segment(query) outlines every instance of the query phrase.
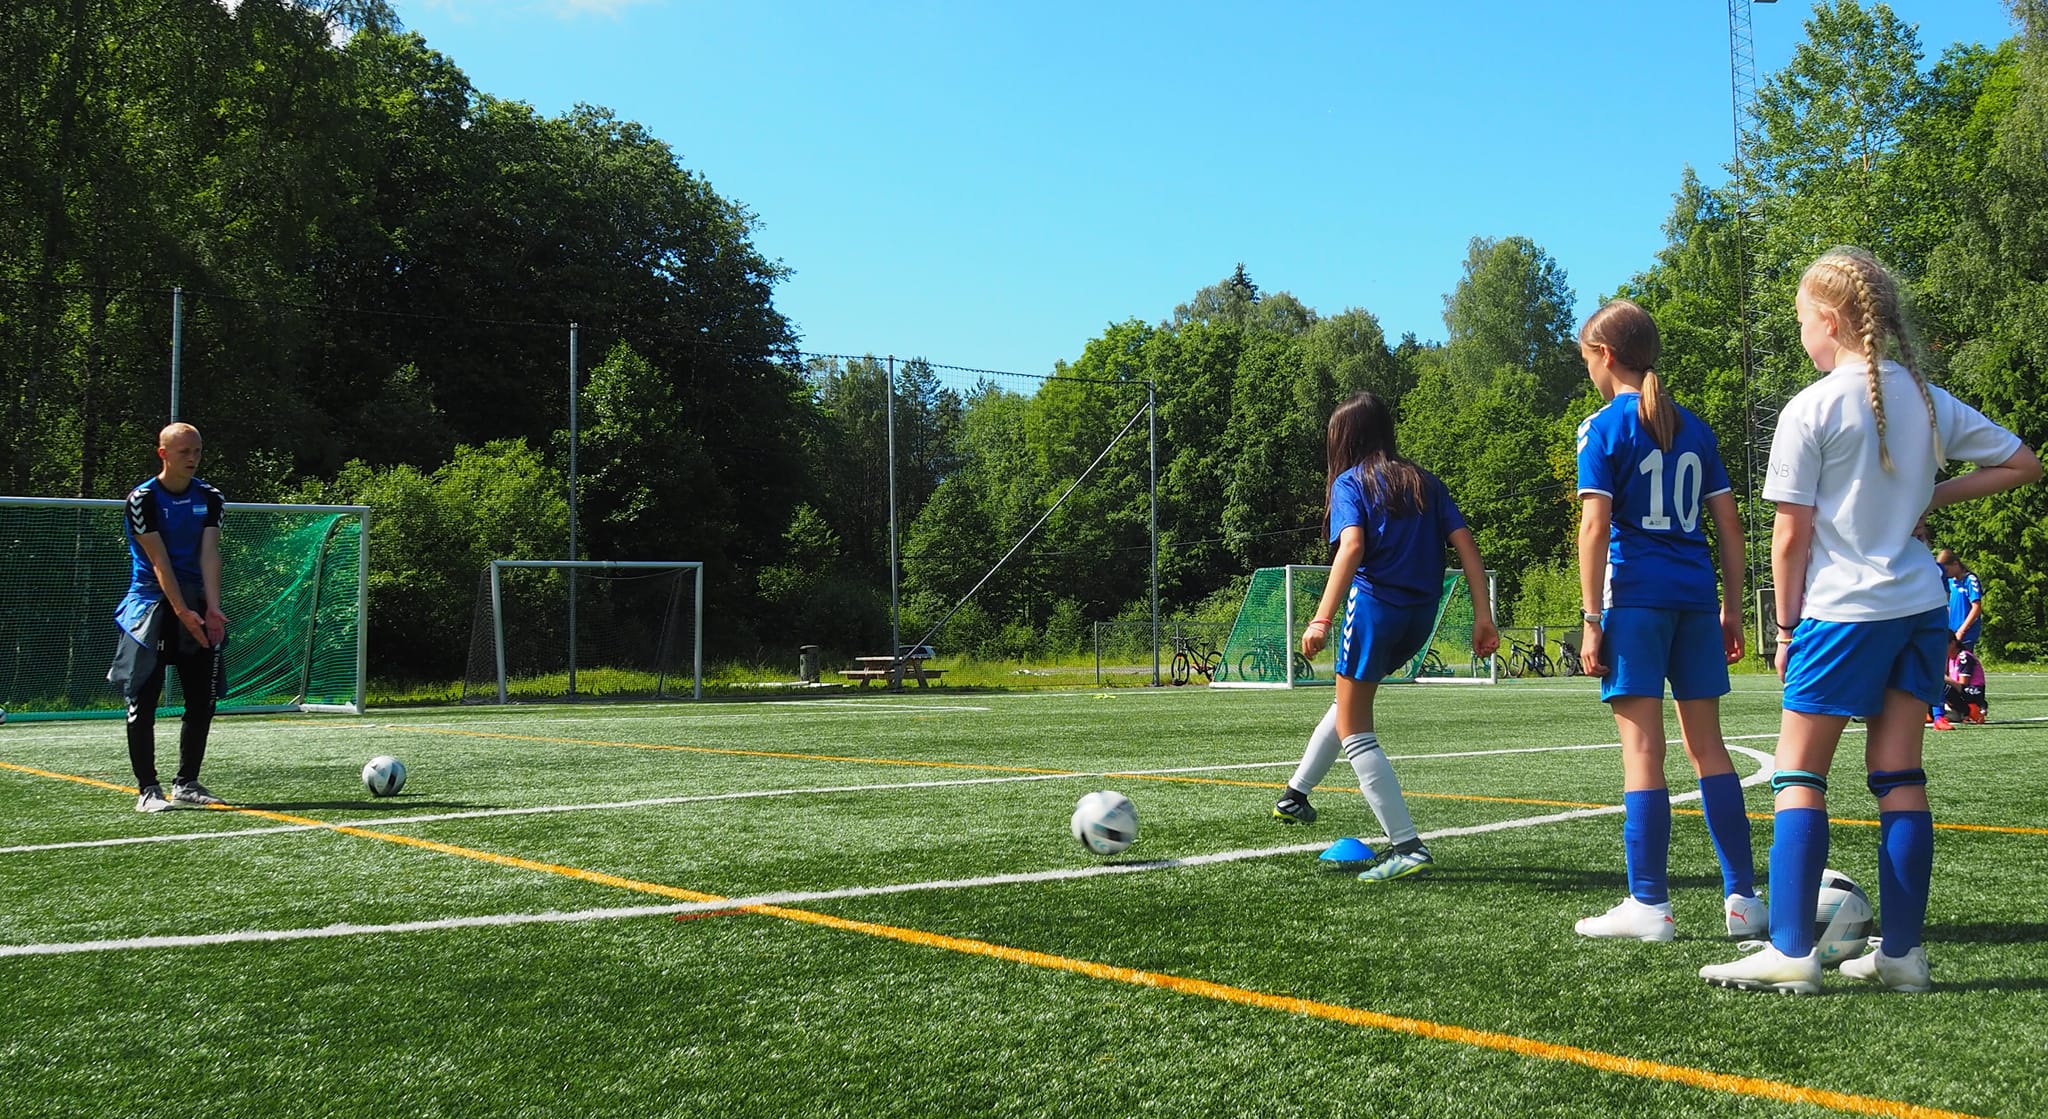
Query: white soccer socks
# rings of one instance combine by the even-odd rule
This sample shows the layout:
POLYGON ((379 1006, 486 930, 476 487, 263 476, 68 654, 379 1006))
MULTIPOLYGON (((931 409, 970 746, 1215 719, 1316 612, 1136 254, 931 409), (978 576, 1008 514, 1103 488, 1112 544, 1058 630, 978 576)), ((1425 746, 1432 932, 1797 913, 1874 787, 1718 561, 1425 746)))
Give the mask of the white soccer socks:
POLYGON ((1344 738, 1342 748, 1358 778, 1362 794, 1384 830, 1390 845, 1397 848, 1417 840, 1418 834, 1406 807, 1398 780, 1374 733, 1365 732, 1344 738))
POLYGON ((1336 709, 1333 704, 1325 713, 1309 737, 1302 759, 1289 783, 1289 788, 1304 794, 1311 793, 1327 774, 1339 752, 1341 744, 1336 729, 1336 709))

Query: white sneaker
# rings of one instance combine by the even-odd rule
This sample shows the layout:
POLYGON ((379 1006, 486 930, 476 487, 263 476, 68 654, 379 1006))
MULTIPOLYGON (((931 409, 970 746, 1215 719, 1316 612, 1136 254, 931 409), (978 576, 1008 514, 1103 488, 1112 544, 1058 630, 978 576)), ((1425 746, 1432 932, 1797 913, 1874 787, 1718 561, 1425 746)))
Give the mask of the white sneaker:
POLYGON ((1731 894, 1726 899, 1724 909, 1727 934, 1737 940, 1759 939, 1768 933, 1768 903, 1760 897, 1731 894))
POLYGON ((150 785, 140 790, 135 810, 140 813, 155 813, 169 810, 174 807, 173 803, 165 797, 160 786, 150 785))
POLYGON ((1751 954, 1729 963, 1702 967, 1699 973, 1701 978, 1714 985, 1744 990, 1771 991, 1786 994, 1815 995, 1820 991, 1822 968, 1817 951, 1798 958, 1785 956, 1767 941, 1746 941, 1740 947, 1751 954))
POLYGON ((223 801, 198 782, 173 782, 171 798, 176 803, 204 806, 221 805, 223 801))
POLYGON ((1880 983, 1888 990, 1906 993, 1925 993, 1931 990, 1929 967, 1923 946, 1915 946, 1899 957, 1886 956, 1881 949, 1881 938, 1872 937, 1870 950, 1861 956, 1845 961, 1840 965, 1840 972, 1847 977, 1863 981, 1880 983))
POLYGON ((1649 904, 1630 896, 1603 914, 1578 920, 1575 925, 1576 932, 1583 936, 1598 938, 1632 939, 1647 942, 1671 942, 1675 936, 1675 928, 1669 903, 1649 904))
POLYGON ((1425 873, 1433 863, 1432 857, 1426 848, 1419 848, 1411 852, 1387 852, 1365 870, 1357 875, 1358 880, 1366 882, 1385 882, 1425 873))

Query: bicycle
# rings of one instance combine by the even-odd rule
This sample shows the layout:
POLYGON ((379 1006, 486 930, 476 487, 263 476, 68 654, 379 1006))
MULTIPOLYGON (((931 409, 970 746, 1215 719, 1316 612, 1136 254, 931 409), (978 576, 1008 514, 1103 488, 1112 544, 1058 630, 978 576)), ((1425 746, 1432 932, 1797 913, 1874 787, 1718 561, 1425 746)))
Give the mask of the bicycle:
POLYGON ((1247 680, 1269 681, 1282 679, 1291 665, 1294 679, 1314 679, 1316 674, 1312 663, 1298 651, 1293 652, 1291 658, 1282 657, 1280 644, 1269 639, 1256 642, 1251 650, 1241 656, 1238 665, 1240 677, 1247 680))
POLYGON ((1569 677, 1585 675, 1583 663, 1577 651, 1560 639, 1559 644, 1560 650, 1557 662, 1560 676, 1569 677))
POLYGON ((1533 676, 1544 677, 1551 675, 1552 667, 1550 659, 1540 646, 1533 646, 1506 636, 1505 641, 1510 650, 1503 668, 1503 675, 1515 677, 1533 676))
POLYGON ((1425 648, 1414 675, 1418 677, 1449 677, 1454 675, 1453 671, 1434 647, 1425 648))
POLYGON ((1178 634, 1173 638, 1174 649, 1171 659, 1170 678, 1173 685, 1180 686, 1189 683, 1194 673, 1200 673, 1206 682, 1212 682, 1223 675, 1224 656, 1222 651, 1206 640, 1199 644, 1178 634))

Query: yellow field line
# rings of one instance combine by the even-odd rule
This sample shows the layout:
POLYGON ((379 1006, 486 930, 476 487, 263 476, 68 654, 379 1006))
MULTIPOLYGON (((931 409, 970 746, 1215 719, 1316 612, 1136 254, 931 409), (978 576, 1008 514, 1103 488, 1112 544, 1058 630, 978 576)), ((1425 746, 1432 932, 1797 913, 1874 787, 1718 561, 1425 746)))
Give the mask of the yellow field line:
MULTIPOLYGON (((1971 1115, 1902 1102, 1675 1065, 1491 1031, 1480 1030, 1237 987, 1211 981, 1110 965, 968 938, 851 919, 786 906, 756 905, 734 910, 964 954, 978 955, 1026 965, 1268 1010, 1326 1019, 1354 1026, 1399 1032, 1444 1042, 1494 1050, 1533 1059, 1576 1064, 1599 1071, 1690 1086, 1704 1090, 1817 1106, 1851 1113, 1907 1119, 1980 1119, 1971 1115)), ((458 857, 683 901, 716 902, 725 897, 579 868, 265 810, 225 805, 208 806, 216 810, 325 829, 339 834, 390 842, 458 857)), ((128 793, 136 790, 92 778, 0 762, 1 768, 128 793)))
POLYGON ((93 787, 135 795, 139 795, 139 790, 133 787, 81 776, 45 770, 33 767, 0 761, 0 768, 42 777, 68 781, 93 787))
MULTIPOLYGON (((210 810, 260 818, 283 823, 316 828, 341 834, 390 842, 483 862, 525 870, 553 874, 612 887, 647 893, 684 901, 721 901, 721 895, 709 894, 556 864, 552 864, 409 836, 340 824, 264 809, 221 804, 204 806, 210 810)), ((87 777, 0 762, 0 768, 136 795, 137 789, 87 777)))
POLYGON ((1851 1113, 1912 1119, 1976 1119, 1963 1113, 1887 1099, 1833 1091, 1652 1061, 1491 1031, 1480 1030, 1242 988, 1199 979, 1109 965, 971 939, 849 919, 781 906, 758 906, 753 911, 781 918, 960 953, 986 956, 1036 967, 1065 971, 1097 979, 1156 988, 1229 1003, 1331 1020, 1355 1026, 1405 1033, 1444 1042, 1495 1050, 1533 1059, 1572 1063, 1604 1072, 1675 1083, 1710 1091, 1818 1106, 1851 1113))

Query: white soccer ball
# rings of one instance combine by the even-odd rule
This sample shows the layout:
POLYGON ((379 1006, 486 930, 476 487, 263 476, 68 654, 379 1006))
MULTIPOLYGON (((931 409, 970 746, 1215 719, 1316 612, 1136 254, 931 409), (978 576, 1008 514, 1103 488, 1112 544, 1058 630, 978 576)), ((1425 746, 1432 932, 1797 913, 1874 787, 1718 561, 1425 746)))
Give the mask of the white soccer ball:
POLYGON ((395 795, 403 788, 406 778, 406 768, 402 762, 388 755, 380 755, 370 760, 362 769, 361 778, 364 785, 374 796, 383 797, 395 795))
POLYGON ((1875 926, 1874 909, 1862 888, 1844 873, 1826 868, 1822 875, 1815 922, 1815 946, 1823 966, 1832 967, 1863 954, 1875 926))
POLYGON ((1099 855, 1112 855, 1124 851, 1135 842, 1138 832, 1137 814, 1133 803, 1121 793, 1105 790, 1085 794, 1078 802, 1071 818, 1070 831, 1086 850, 1099 855))

